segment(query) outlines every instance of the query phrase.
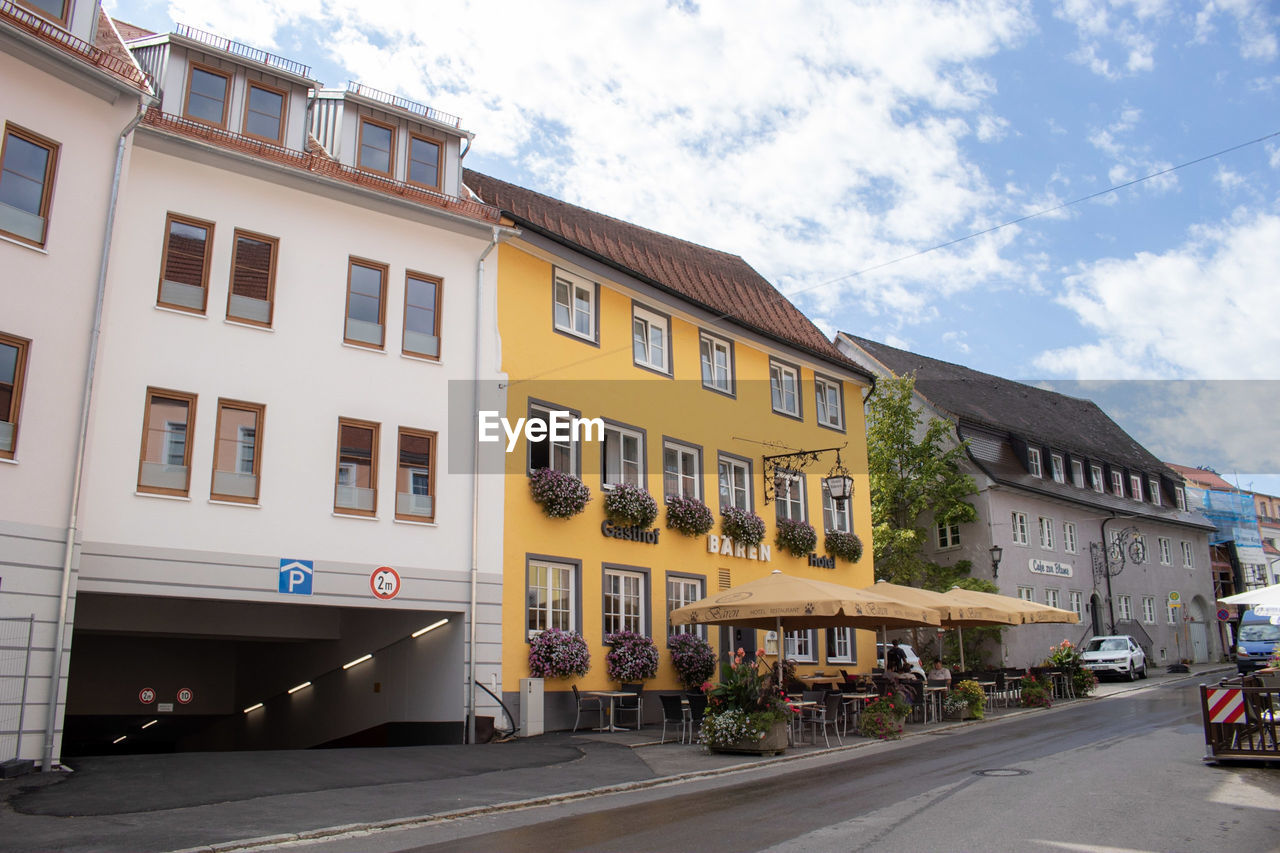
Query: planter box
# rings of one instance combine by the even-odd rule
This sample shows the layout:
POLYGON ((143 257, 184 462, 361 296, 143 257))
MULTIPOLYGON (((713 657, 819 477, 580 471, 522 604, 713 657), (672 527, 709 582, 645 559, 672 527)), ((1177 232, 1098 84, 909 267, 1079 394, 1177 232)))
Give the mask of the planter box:
POLYGON ((720 746, 708 744, 708 749, 712 752, 775 755, 784 753, 789 743, 787 722, 783 720, 774 723, 771 729, 767 731, 764 738, 758 741, 739 741, 729 745, 720 746))

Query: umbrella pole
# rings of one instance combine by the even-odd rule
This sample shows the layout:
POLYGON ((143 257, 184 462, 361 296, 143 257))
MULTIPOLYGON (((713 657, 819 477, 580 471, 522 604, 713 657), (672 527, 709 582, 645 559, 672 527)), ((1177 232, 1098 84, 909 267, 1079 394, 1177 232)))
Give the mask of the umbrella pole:
POLYGON ((963 627, 957 626, 956 630, 957 630, 959 654, 960 658, 961 671, 965 670, 964 654, 963 649, 963 627))
POLYGON ((776 622, 777 649, 776 670, 776 677, 775 686, 781 691, 785 692, 785 686, 783 682, 783 654, 785 649, 785 645, 782 630, 782 621, 781 616, 778 616, 776 622))

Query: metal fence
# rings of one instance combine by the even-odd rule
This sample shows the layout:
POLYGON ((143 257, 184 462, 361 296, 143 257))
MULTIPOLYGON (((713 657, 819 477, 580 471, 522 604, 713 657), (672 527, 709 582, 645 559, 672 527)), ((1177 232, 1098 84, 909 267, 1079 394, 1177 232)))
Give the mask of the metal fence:
POLYGON ((16 759, 21 757, 22 732, 25 720, 25 710, 30 672, 31 651, 35 618, 34 614, 28 617, 0 617, 0 760, 16 759))
POLYGON ((1280 741, 1277 729, 1280 722, 1280 678, 1265 678, 1246 677, 1224 680, 1215 685, 1199 685, 1206 745, 1205 761, 1221 759, 1275 761, 1280 759, 1280 741))

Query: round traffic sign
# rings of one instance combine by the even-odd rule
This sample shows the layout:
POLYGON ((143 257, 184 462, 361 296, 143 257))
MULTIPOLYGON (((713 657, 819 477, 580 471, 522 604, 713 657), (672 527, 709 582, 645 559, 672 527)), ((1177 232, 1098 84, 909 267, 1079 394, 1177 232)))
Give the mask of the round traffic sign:
POLYGON ((1217 617, 1219 621, 1230 621, 1230 611, 1226 608, 1220 608, 1217 612, 1217 617))
POLYGON ((193 691, 189 688, 184 687, 179 690, 176 695, 177 701, 181 704, 189 704, 194 697, 193 691))
POLYGON ((387 566, 381 566, 370 575, 370 587, 373 594, 379 599, 388 600, 395 598, 399 593, 401 585, 401 579, 395 569, 387 566))
POLYGON ((153 704, 156 700, 156 692, 153 688, 145 687, 139 691, 138 697, 140 702, 143 704, 153 704))

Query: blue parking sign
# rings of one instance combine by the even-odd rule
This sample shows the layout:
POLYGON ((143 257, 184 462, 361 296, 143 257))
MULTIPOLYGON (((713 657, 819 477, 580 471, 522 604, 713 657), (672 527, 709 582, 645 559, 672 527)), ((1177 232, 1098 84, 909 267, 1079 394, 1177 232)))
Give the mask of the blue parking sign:
POLYGON ((282 558, 280 562, 279 582, 278 591, 285 594, 312 595, 313 561, 282 558))

